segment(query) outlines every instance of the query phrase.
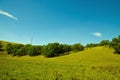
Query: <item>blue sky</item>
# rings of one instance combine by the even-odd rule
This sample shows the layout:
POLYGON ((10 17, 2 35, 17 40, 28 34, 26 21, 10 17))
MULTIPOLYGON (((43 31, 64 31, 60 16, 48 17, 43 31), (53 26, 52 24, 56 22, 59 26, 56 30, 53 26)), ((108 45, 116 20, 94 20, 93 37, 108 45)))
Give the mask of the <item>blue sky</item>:
POLYGON ((13 42, 26 43, 26 44, 30 43, 32 37, 33 41, 32 40, 33 44, 38 44, 36 45, 42 44, 46 44, 50 43, 55 42, 70 44, 79 43, 79 42, 85 45, 85 44, 90 43, 95 43, 100 41, 104 39, 108 39, 110 40, 115 37, 119 35, 120 35, 120 0, 0 0, 0 40, 12 41, 13 42))

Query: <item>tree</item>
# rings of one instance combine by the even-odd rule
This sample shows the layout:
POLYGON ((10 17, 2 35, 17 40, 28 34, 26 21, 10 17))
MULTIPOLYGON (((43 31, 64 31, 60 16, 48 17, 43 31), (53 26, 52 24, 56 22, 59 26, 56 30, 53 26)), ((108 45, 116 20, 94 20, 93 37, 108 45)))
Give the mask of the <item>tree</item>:
POLYGON ((27 44, 24 46, 25 54, 28 55, 29 55, 29 51, 32 45, 31 44, 27 44))
POLYGON ((15 56, 20 56, 27 55, 27 54, 31 56, 39 55, 42 54, 42 46, 33 46, 29 44, 25 45, 19 44, 15 44, 11 45, 13 44, 8 44, 6 47, 7 53, 12 55, 15 56))
POLYGON ((83 51, 84 50, 84 46, 79 43, 75 44, 74 43, 71 47, 73 52, 74 51, 83 51))
POLYGON ((113 38, 110 44, 110 47, 113 47, 115 49, 115 53, 116 53, 120 54, 120 34, 117 38, 113 38))
POLYGON ((6 47, 7 53, 12 55, 15 56, 17 55, 20 56, 22 55, 22 51, 21 48, 25 46, 21 44, 8 44, 6 47))
POLYGON ((62 45, 63 52, 67 52, 71 51, 71 45, 63 44, 62 45))
POLYGON ((108 40, 103 40, 98 44, 101 46, 106 46, 110 44, 110 41, 108 40))
POLYGON ((42 53, 42 46, 33 46, 29 47, 28 53, 30 56, 34 56, 39 55, 42 53))
POLYGON ((97 47, 98 45, 99 44, 91 43, 89 44, 88 44, 84 47, 89 48, 97 47))
POLYGON ((20 47, 22 48, 17 49, 16 54, 18 56, 20 56, 27 55, 26 51, 26 47, 24 46, 20 47))
POLYGON ((45 55, 47 57, 53 57, 58 56, 64 52, 63 49, 62 45, 61 45, 58 43, 49 43, 48 45, 43 47, 43 55, 45 55))
POLYGON ((19 55, 17 56, 21 55, 21 51, 20 53, 21 50, 20 49, 25 46, 21 44, 15 44, 11 47, 13 47, 12 54, 14 56, 15 56, 19 55))
POLYGON ((1 42, 0 43, 0 51, 4 50, 2 48, 3 46, 1 42))
POLYGON ((10 54, 12 53, 12 44, 7 44, 6 49, 7 53, 10 54))

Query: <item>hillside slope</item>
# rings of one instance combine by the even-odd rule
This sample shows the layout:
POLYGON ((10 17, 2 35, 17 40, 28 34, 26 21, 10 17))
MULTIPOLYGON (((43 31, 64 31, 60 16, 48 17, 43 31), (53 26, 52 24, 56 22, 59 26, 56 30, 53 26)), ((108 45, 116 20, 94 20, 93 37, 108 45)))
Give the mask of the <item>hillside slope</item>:
MULTIPOLYGON (((75 63, 91 64, 118 64, 119 61, 120 63, 120 55, 116 54, 114 54, 114 49, 108 47, 104 47, 105 46, 101 47, 98 47, 90 48, 80 52, 70 52, 72 53, 67 55, 51 58, 45 58, 45 57, 40 55, 40 56, 31 57, 29 56, 15 57, 9 56, 5 56, 9 58, 7 59, 11 59, 24 60, 44 60, 51 61, 55 63, 66 63, 64 64, 68 63, 68 64, 70 63, 75 64, 73 63, 77 64, 75 63)), ((0 39, 0 41, 3 45, 4 50, 6 46, 8 44, 17 44, 12 42, 2 41, 0 39)))
POLYGON ((84 51, 80 52, 74 53, 64 56, 54 58, 50 58, 55 61, 66 62, 76 63, 76 62, 80 63, 95 64, 118 64, 119 61, 120 63, 120 55, 114 54, 114 50, 107 47, 97 47, 89 49, 88 49, 84 51))
POLYGON ((120 80, 120 59, 120 55, 114 54, 114 50, 107 47, 97 47, 89 49, 88 49, 84 51, 75 53, 72 52, 71 54, 57 57, 51 58, 46 58, 43 56, 36 56, 32 57, 28 56, 16 57, 18 56, 13 57, 9 55, 0 56, 0 63, 3 65, 0 65, 0 80, 120 80))
POLYGON ((87 49, 85 51, 74 53, 76 52, 71 52, 71 54, 57 57, 49 58, 47 58, 43 56, 38 56, 32 57, 28 56, 16 57, 10 57, 9 55, 9 59, 25 60, 31 60, 46 61, 50 61, 54 63, 70 64, 74 64, 75 62, 75 64, 79 63, 86 64, 120 64, 117 62, 120 62, 120 55, 116 54, 114 54, 114 50, 112 48, 104 47, 97 47, 93 48, 87 49))

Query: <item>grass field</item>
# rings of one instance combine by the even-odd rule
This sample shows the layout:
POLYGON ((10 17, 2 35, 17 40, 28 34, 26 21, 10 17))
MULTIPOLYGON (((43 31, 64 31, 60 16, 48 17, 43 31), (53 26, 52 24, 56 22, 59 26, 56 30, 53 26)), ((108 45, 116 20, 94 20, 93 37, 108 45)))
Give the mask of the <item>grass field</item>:
POLYGON ((114 54, 114 50, 106 47, 95 47, 97 48, 88 49, 84 51, 75 53, 71 52, 71 54, 59 57, 51 58, 46 58, 42 56, 38 56, 32 57, 27 56, 17 57, 13 57, 4 53, 0 53, 0 80, 120 80, 120 55, 114 54))

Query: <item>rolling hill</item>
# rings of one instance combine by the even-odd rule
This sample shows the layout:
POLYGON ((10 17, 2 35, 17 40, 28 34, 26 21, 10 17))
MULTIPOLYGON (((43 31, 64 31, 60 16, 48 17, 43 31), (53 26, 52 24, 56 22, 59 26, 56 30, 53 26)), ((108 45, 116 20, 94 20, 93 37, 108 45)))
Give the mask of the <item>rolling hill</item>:
MULTIPOLYGON (((96 47, 87 49, 83 51, 77 52, 71 52, 71 54, 66 55, 57 57, 49 58, 47 58, 43 56, 42 55, 38 56, 31 57, 27 55, 28 56, 20 56, 22 57, 15 56, 13 57, 9 55, 0 55, 0 79, 3 80, 119 80, 120 78, 120 59, 120 55, 116 54, 114 54, 114 49, 107 47, 101 46, 103 47, 96 47)), ((3 42, 5 46, 8 43, 4 42, 3 42)))

